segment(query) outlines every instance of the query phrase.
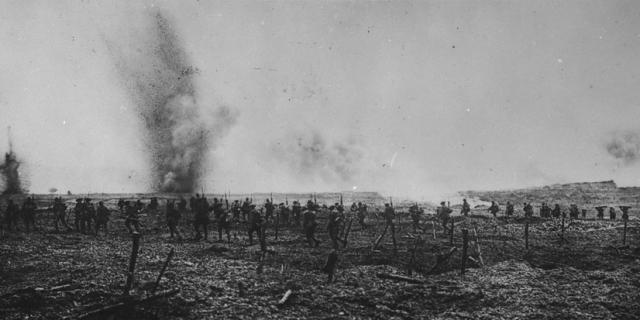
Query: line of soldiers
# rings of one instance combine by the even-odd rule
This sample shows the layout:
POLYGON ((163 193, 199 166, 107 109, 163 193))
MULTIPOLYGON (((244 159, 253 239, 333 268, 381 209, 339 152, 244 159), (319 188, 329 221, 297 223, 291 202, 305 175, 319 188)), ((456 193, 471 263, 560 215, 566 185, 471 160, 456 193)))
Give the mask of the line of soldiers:
POLYGON ((19 230, 18 225, 18 221, 22 220, 24 224, 26 232, 30 232, 31 229, 35 229, 35 219, 36 211, 37 207, 35 201, 31 197, 27 197, 23 202, 22 207, 21 207, 11 199, 8 199, 6 208, 4 214, 2 226, 8 230, 19 230))
MULTIPOLYGON (((570 219, 580 219, 578 218, 586 219, 588 210, 583 208, 581 209, 575 204, 570 204, 568 210, 562 210, 559 204, 555 204, 552 209, 546 202, 542 202, 539 211, 540 218, 567 218, 567 214, 570 219)), ((604 213, 605 209, 609 208, 609 220, 616 220, 617 213, 614 207, 602 206, 596 206, 595 208, 597 212, 596 218, 600 220, 604 220, 604 213)), ((524 202, 523 205, 524 216, 531 217, 534 215, 534 210, 532 204, 524 202)), ((497 217, 497 213, 502 210, 494 200, 491 205, 487 210, 495 217, 497 217)), ((505 216, 514 216, 514 205, 508 200, 505 206, 505 216)), ((629 216, 628 212, 631 206, 618 206, 622 213, 622 220, 628 220, 629 216)), ((465 207, 463 203, 463 212, 465 207)), ((463 202, 466 203, 466 198, 463 202)))

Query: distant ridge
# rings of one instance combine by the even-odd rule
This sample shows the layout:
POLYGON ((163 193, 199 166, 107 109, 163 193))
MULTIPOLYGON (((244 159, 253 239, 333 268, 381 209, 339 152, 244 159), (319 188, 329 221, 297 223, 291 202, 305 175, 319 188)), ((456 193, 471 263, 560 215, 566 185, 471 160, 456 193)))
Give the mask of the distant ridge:
POLYGON ((490 191, 462 191, 458 193, 460 196, 487 202, 492 201, 496 201, 503 204, 509 201, 519 204, 526 202, 540 203, 542 202, 566 204, 571 203, 581 204, 604 205, 633 204, 637 203, 640 199, 640 187, 628 187, 618 188, 616 184, 613 180, 596 182, 584 182, 557 184, 543 186, 508 190, 490 191))

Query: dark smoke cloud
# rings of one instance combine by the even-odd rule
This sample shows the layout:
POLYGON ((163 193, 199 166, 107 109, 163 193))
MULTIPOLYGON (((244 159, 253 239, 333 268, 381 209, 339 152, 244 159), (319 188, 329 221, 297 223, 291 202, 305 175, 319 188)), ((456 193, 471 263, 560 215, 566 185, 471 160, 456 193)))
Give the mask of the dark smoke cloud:
POLYGON ((2 179, 4 183, 4 189, 2 194, 20 194, 24 192, 22 182, 19 173, 20 163, 16 157, 15 153, 11 151, 5 154, 5 160, 3 164, 0 164, 0 171, 2 174, 2 179))
POLYGON ((320 179, 325 182, 330 184, 339 183, 350 183, 357 179, 361 172, 361 162, 364 156, 364 152, 362 146, 356 139, 350 138, 344 141, 332 140, 325 137, 318 131, 312 131, 310 132, 303 132, 291 135, 293 138, 287 142, 277 142, 273 146, 275 157, 280 163, 284 163, 289 171, 296 174, 299 178, 306 179, 320 179))
POLYGON ((166 17, 158 12, 153 17, 153 26, 148 30, 144 30, 131 48, 117 41, 107 43, 115 58, 118 70, 124 81, 125 85, 139 107, 138 111, 144 123, 145 131, 152 171, 152 186, 155 191, 167 192, 190 193, 197 190, 200 180, 204 173, 208 153, 216 139, 224 135, 235 119, 233 112, 227 107, 203 107, 197 93, 195 82, 200 71, 191 64, 178 35, 166 17))
POLYGON ((606 149, 609 154, 615 158, 624 161, 625 164, 635 163, 640 157, 640 133, 629 131, 617 132, 612 134, 606 145, 606 149))

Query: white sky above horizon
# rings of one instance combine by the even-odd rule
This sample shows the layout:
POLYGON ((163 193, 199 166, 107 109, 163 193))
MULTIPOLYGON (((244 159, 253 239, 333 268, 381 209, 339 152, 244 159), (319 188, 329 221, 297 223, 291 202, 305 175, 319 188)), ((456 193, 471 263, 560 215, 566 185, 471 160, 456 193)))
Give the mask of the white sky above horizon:
MULTIPOLYGON (((23 171, 33 192, 46 192, 51 188, 76 192, 132 192, 149 191, 149 169, 142 126, 135 103, 123 87, 106 42, 125 44, 135 41, 152 21, 149 17, 159 9, 171 22, 192 64, 200 71, 195 78, 198 98, 204 108, 226 105, 237 115, 236 124, 209 150, 203 187, 214 192, 293 192, 359 190, 437 201, 438 197, 456 190, 502 189, 578 181, 614 180, 620 185, 640 185, 640 163, 618 160, 608 154, 605 145, 613 131, 640 131, 640 58, 640 3, 633 1, 348 1, 112 1, 0 1, 0 120, 1 128, 11 125, 15 151, 24 162, 23 171), (316 132, 329 147, 346 145, 356 150, 342 166, 348 171, 348 179, 333 175, 331 159, 306 172, 292 165, 298 139, 306 139, 316 132)), ((0 152, 8 149, 2 138, 0 152)))

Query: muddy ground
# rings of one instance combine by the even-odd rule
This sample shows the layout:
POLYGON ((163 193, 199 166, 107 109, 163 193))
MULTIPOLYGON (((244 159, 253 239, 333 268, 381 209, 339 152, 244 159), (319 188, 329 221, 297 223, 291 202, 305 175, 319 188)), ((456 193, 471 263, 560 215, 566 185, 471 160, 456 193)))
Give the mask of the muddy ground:
POLYGON ((145 226, 141 241, 133 290, 129 299, 122 296, 132 243, 121 216, 113 213, 109 233, 97 236, 54 231, 49 216, 43 215, 37 232, 5 232, 0 239, 0 319, 52 319, 85 317, 92 319, 211 319, 234 318, 239 319, 286 318, 337 319, 367 318, 384 319, 637 319, 640 312, 640 233, 636 216, 628 224, 625 245, 622 244, 623 221, 579 220, 565 223, 564 234, 559 221, 534 218, 529 223, 529 249, 525 248, 525 218, 495 219, 478 209, 469 217, 456 217, 454 239, 427 216, 420 229, 414 231, 407 214, 399 214, 396 233, 398 249, 395 255, 389 234, 382 240, 379 248, 372 250, 372 245, 383 229, 382 221, 372 215, 366 220, 370 227, 364 230, 354 222, 347 247, 338 251, 338 268, 334 283, 327 283, 327 276, 320 271, 332 247, 321 218, 318 236, 322 242, 318 248, 308 248, 298 227, 280 228, 277 241, 272 228, 267 233, 269 252, 263 259, 259 245, 248 246, 245 234, 241 227, 233 230, 231 243, 217 240, 217 232, 210 231, 209 241, 194 241, 191 228, 184 224, 183 228, 187 241, 170 240, 162 215, 146 214, 143 219, 145 226), (156 292, 178 288, 178 293, 141 303, 129 303, 133 298, 148 296, 171 248, 176 251, 156 292), (461 276, 462 228, 469 231, 467 271, 461 276), (119 303, 123 306, 104 313, 92 314, 96 309, 119 303), (399 275, 415 281, 380 279, 379 274, 399 275), (292 291, 285 304, 277 304, 288 289, 292 291), (454 246, 455 251, 445 259, 454 246))

